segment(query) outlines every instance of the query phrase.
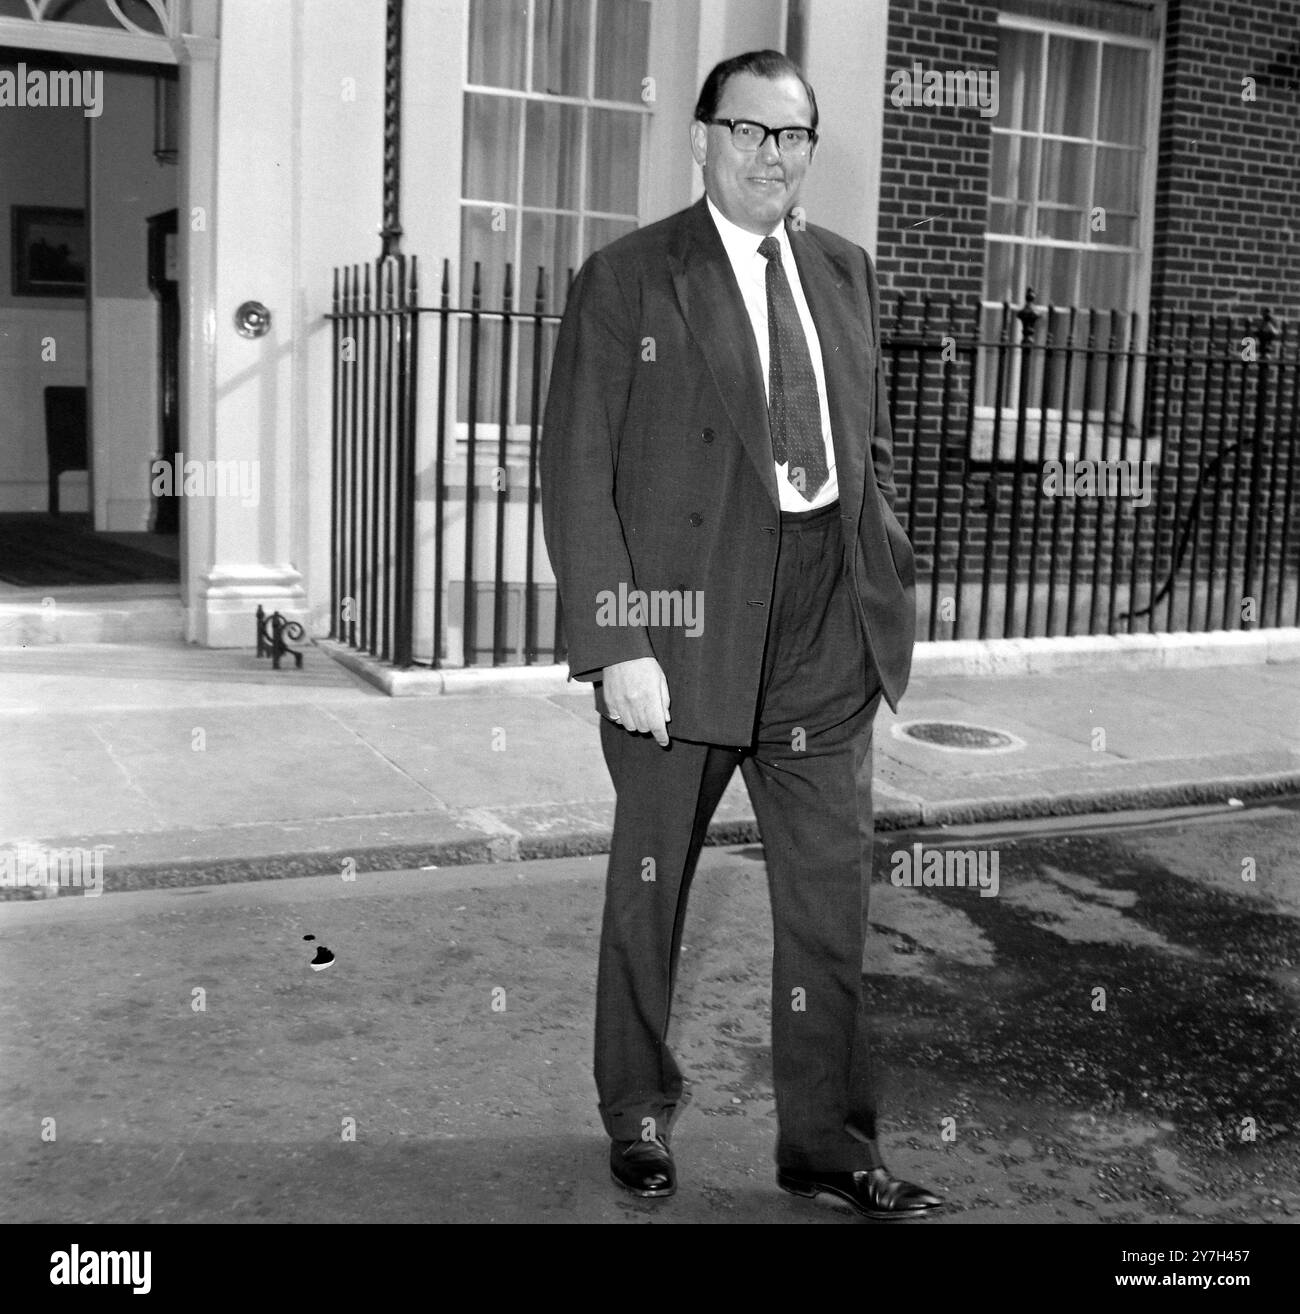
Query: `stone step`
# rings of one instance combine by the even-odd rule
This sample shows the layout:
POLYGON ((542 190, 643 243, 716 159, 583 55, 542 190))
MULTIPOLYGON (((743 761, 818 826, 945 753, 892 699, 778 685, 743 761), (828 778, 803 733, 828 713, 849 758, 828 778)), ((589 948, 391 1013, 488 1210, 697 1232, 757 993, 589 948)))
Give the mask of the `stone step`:
POLYGON ((182 640, 184 633, 184 608, 176 585, 141 584, 74 588, 16 589, 0 593, 0 649, 56 644, 116 644, 182 640))

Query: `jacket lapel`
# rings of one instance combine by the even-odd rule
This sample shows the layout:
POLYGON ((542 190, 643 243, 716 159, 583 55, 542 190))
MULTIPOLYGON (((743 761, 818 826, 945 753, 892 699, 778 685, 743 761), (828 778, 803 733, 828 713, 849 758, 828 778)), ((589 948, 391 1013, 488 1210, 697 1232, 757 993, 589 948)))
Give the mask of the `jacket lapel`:
MULTIPOLYGON (((690 208, 669 258, 678 303, 711 373, 733 424, 775 506, 779 504, 761 364, 744 304, 725 249, 702 199, 690 208)), ((825 374, 842 512, 855 524, 859 516, 867 477, 865 469, 875 403, 876 362, 850 275, 807 230, 789 230, 802 287, 817 328, 825 374)))
POLYGON ((688 210, 680 235, 669 255, 672 277, 680 308, 710 371, 730 419, 773 502, 779 505, 761 363, 743 300, 724 247, 702 199, 688 210))

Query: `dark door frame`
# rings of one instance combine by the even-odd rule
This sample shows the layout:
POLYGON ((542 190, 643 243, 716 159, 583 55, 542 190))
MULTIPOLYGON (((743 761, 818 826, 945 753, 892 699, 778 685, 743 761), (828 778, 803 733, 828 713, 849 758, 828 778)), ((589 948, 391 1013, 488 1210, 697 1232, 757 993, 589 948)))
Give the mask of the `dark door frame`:
MULTIPOLYGON (((160 458, 174 464, 180 448, 179 378, 180 374, 180 322, 178 224, 178 208, 173 208, 148 217, 148 285, 159 304, 158 366, 160 458)), ((155 496, 151 531, 162 534, 180 534, 180 472, 173 469, 174 491, 171 496, 155 496)))

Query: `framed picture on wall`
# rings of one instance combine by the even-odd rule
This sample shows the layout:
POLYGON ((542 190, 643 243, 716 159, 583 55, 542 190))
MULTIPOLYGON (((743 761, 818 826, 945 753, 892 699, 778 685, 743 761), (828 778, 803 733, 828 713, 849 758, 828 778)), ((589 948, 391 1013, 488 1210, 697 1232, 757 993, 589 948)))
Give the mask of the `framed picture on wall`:
POLYGON ((25 206, 12 206, 11 211, 12 255, 12 292, 15 297, 84 297, 86 292, 87 244, 85 213, 83 209, 25 206))

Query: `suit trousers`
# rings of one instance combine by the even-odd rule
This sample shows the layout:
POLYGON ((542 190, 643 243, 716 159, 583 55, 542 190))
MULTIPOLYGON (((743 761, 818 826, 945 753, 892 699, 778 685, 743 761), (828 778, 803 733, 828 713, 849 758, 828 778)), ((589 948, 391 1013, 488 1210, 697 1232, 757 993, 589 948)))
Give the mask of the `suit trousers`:
POLYGON ((772 974, 772 1055, 778 1132, 775 1157, 780 1168, 850 1172, 877 1166, 876 1107, 862 975, 872 861, 871 730, 881 694, 847 576, 838 504, 812 512, 784 513, 753 739, 742 748, 673 740, 667 749, 602 717, 600 736, 617 797, 599 956, 595 1035, 595 1076, 604 1128, 617 1141, 667 1134, 683 1090, 683 1076, 666 1040, 689 890, 708 825, 736 765, 740 765, 760 829, 767 867, 774 935, 772 974))

